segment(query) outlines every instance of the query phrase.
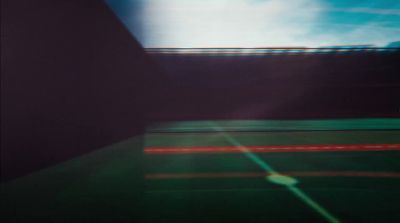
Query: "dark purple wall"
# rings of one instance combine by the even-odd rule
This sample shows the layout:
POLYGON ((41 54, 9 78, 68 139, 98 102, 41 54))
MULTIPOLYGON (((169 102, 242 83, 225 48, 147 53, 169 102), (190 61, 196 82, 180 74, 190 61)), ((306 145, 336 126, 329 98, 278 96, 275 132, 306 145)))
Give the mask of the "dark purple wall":
POLYGON ((218 119, 312 118, 399 117, 400 102, 399 53, 367 53, 296 55, 280 55, 260 57, 233 57, 174 55, 153 55, 151 59, 101 0, 2 0, 1 21, 1 180, 17 177, 143 132, 146 120, 166 121, 175 120, 218 119), (164 76, 159 72, 158 65, 162 69, 164 76))
POLYGON ((163 69, 168 77, 174 80, 175 87, 172 87, 166 104, 161 109, 150 112, 152 119, 160 121, 177 120, 222 119, 301 119, 346 118, 394 117, 400 117, 400 49, 393 52, 377 52, 357 51, 344 53, 310 54, 287 54, 256 56, 222 56, 170 54, 152 54, 153 58, 163 69))
POLYGON ((155 84, 153 79, 161 79, 140 46, 101 0, 3 0, 1 4, 1 159, 1 179, 5 180, 28 173, 117 141, 142 133, 144 125, 145 101, 151 100, 150 93, 155 84))

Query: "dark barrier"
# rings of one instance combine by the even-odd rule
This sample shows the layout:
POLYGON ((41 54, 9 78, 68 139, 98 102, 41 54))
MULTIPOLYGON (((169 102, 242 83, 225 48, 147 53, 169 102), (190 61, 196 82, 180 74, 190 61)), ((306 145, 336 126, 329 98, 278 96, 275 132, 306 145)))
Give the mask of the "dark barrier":
POLYGON ((14 1, 2 1, 1 34, 1 177, 2 181, 31 172, 87 152, 105 145, 142 133, 144 126, 145 103, 151 99, 152 86, 159 89, 153 79, 162 80, 140 46, 103 2, 95 0, 76 1, 66 0, 14 1))
POLYGON ((239 49, 148 49, 149 54, 159 63, 170 79, 174 80, 169 92, 169 98, 161 108, 152 112, 152 118, 157 121, 212 119, 301 119, 336 118, 400 117, 400 81, 399 70, 400 53, 399 49, 317 49, 239 49))

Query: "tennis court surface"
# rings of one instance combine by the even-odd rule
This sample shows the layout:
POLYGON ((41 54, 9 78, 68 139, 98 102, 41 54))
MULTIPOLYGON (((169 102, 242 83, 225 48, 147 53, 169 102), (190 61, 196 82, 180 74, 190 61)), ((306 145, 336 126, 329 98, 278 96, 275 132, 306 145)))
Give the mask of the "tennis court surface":
POLYGON ((50 220, 56 222, 244 222, 400 222, 400 119, 387 118, 380 119, 298 120, 251 120, 171 122, 155 124, 148 127, 145 135, 125 141, 2 185, 2 197, 5 213, 22 222, 28 220, 50 220))

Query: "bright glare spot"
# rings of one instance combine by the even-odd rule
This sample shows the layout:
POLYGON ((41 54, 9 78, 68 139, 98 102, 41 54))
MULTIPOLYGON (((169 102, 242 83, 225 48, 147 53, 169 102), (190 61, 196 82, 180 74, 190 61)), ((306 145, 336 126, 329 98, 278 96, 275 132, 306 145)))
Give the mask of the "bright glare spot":
POLYGON ((299 182, 294 178, 287 176, 279 174, 272 174, 268 176, 267 175, 266 179, 273 183, 282 185, 287 186, 293 186, 299 182))

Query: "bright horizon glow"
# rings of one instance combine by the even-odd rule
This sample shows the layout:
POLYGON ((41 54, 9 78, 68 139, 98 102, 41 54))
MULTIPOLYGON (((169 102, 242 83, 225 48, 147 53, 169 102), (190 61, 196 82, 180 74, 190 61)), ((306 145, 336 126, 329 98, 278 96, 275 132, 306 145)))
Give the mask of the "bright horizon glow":
POLYGON ((256 47, 324 47, 350 45, 365 45, 379 47, 385 47, 389 44, 400 40, 400 2, 396 0, 367 1, 355 0, 290 0, 286 1, 278 0, 204 0, 200 1, 182 0, 106 0, 110 6, 131 32, 145 48, 191 48, 256 47))

